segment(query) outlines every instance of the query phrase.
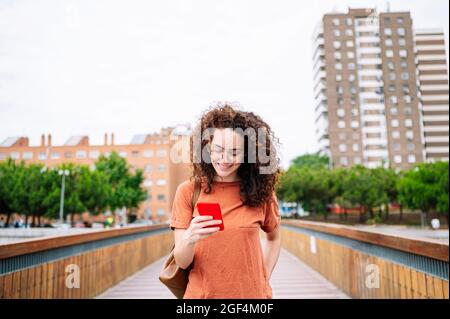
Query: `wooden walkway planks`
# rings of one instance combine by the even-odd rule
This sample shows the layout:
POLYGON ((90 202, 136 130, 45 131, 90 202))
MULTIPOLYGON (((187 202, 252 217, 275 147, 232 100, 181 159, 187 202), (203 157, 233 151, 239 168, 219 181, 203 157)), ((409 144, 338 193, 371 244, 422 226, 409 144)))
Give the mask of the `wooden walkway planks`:
MULTIPOLYGON (((296 257, 283 248, 280 254, 278 263, 271 277, 271 283, 274 299, 317 299, 334 298, 336 299, 347 298, 349 297, 325 279, 315 271, 303 263, 296 257)), ((101 299, 171 299, 175 298, 165 286, 159 281, 158 276, 160 270, 166 257, 164 257, 126 279, 97 297, 101 299)))

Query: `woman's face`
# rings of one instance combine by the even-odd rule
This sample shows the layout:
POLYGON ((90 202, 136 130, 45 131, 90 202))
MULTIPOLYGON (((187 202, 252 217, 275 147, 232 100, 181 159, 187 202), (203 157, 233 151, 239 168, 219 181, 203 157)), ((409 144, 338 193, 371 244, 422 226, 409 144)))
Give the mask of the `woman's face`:
POLYGON ((216 172, 217 176, 221 177, 224 179, 235 179, 237 175, 237 171, 242 162, 244 155, 244 140, 243 136, 235 132, 230 128, 223 129, 216 129, 214 132, 213 138, 211 142, 211 158, 212 164, 216 172))

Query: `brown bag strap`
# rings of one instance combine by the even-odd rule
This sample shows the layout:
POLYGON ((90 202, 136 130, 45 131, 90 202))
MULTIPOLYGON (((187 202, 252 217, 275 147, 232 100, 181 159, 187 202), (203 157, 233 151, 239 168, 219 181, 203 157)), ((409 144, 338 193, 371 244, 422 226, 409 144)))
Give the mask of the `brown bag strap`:
POLYGON ((195 206, 199 197, 201 189, 201 186, 200 179, 196 177, 195 179, 194 190, 192 198, 191 207, 192 207, 191 211, 193 214, 195 207, 195 206))

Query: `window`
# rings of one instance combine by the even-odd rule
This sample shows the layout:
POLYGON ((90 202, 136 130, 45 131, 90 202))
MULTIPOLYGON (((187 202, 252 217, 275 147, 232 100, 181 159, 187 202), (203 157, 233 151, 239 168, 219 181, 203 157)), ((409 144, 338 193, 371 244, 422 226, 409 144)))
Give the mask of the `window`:
POLYGON ((401 45, 402 47, 406 46, 406 40, 404 38, 400 38, 398 42, 400 47, 401 45))
POLYGON ((332 22, 334 26, 338 26, 340 23, 339 19, 338 18, 334 18, 332 21, 332 22))
POLYGON ((119 154, 120 157, 125 158, 126 158, 127 154, 128 153, 124 151, 120 151, 119 154))
POLYGON ((350 89, 351 94, 356 94, 357 92, 357 91, 356 87, 352 86, 350 89))
POLYGON ((340 60, 341 58, 341 52, 334 52, 334 57, 336 60, 340 60))
POLYGON ((391 36, 392 34, 392 29, 390 28, 386 28, 385 27, 384 32, 386 36, 391 36))
POLYGON ((341 42, 339 41, 334 41, 333 44, 334 49, 340 49, 341 47, 341 42))
POLYGON ((139 151, 135 150, 134 149, 131 153, 131 156, 134 157, 138 157, 139 155, 139 151))
POLYGON ((411 115, 412 113, 412 108, 408 106, 409 107, 404 107, 404 114, 407 115, 411 115))
POLYGON ((152 172, 152 165, 150 164, 146 164, 144 167, 144 172, 147 173, 148 173, 152 172))
POLYGON ((52 152, 51 157, 53 159, 60 159, 60 153, 58 152, 52 152))
POLYGON ((338 82, 342 81, 342 75, 341 74, 337 74, 336 77, 336 81, 338 82))
POLYGON ((359 157, 354 157, 354 164, 361 164, 361 158, 359 157))
POLYGON ((391 119, 391 126, 394 127, 399 127, 399 121, 397 119, 393 119, 392 121, 391 119))
POLYGON ((402 72, 401 75, 401 79, 404 80, 409 80, 409 73, 407 72, 402 72))
POLYGON ((29 160, 33 158, 33 153, 31 152, 25 152, 22 154, 22 158, 25 160, 29 160))
POLYGON ((355 63, 349 63, 348 65, 348 69, 351 70, 355 70, 356 66, 355 67, 355 63))
POLYGON ((357 117, 359 114, 359 110, 355 108, 352 108, 351 113, 353 117, 357 117))
POLYGON ((346 29, 345 33, 347 37, 348 36, 353 36, 353 30, 349 29, 346 29))
POLYGON ((72 157, 72 152, 66 152, 65 151, 64 156, 66 159, 71 159, 72 157))
POLYGON ((166 171, 167 168, 165 164, 159 164, 158 167, 158 171, 162 172, 166 171))
POLYGON ((158 186, 163 186, 167 184, 167 181, 164 179, 158 179, 156 183, 158 186))
POLYGON ((408 66, 407 61, 405 60, 401 60, 400 65, 402 69, 406 69, 408 66))
POLYGON ((414 151, 415 147, 416 146, 412 143, 408 143, 407 145, 407 149, 410 151, 414 151))
POLYGON ((391 107, 390 110, 391 114, 394 115, 398 115, 398 108, 396 107, 391 107))
POLYGON ((394 71, 395 69, 395 64, 391 61, 390 60, 387 64, 389 70, 394 71))
POLYGON ((354 74, 350 74, 348 80, 349 78, 350 83, 351 82, 355 81, 356 77, 354 74))
POLYGON ((3 153, 0 153, 0 160, 4 160, 6 157, 7 156, 3 153))
POLYGON ((352 137, 354 140, 359 140, 360 136, 359 137, 359 133, 354 133, 353 132, 352 137))
POLYGON ((394 143, 393 146, 394 151, 400 151, 401 149, 401 144, 399 143, 394 143))
POLYGON ((336 63, 335 65, 335 69, 338 70, 342 70, 342 64, 340 63, 336 63))
POLYGON ((408 85, 406 84, 405 83, 402 87, 402 90, 404 94, 408 94, 410 93, 410 89, 408 85))
POLYGON ((406 58, 407 56, 407 50, 400 50, 399 52, 399 56, 402 58, 406 58))
POLYGON ((345 116, 345 110, 343 109, 337 109, 337 113, 338 117, 342 117, 341 118, 345 116))
POLYGON ((385 45, 390 47, 394 44, 393 43, 392 39, 388 38, 390 39, 386 39, 385 41, 385 45))
POLYGON ((166 201, 166 195, 164 194, 158 194, 157 196, 157 200, 160 201, 166 201))
POLYGON ((91 150, 89 153, 89 157, 93 159, 97 159, 98 158, 100 154, 99 151, 95 150, 91 150))
POLYGON ((407 95, 406 94, 403 98, 404 102, 408 104, 411 103, 412 99, 411 96, 407 95))
POLYGON ((340 35, 340 31, 336 29, 335 30, 334 28, 333 33, 335 37, 339 37, 340 35))
POLYGON ((416 162, 416 158, 415 155, 411 154, 409 155, 408 156, 408 163, 414 163, 416 162))
POLYGON ((11 152, 10 154, 10 158, 14 160, 16 160, 20 159, 20 153, 18 152, 11 152))
POLYGON ((391 58, 395 55, 394 54, 393 50, 386 50, 386 57, 391 58))
POLYGON ((157 215, 160 216, 165 216, 166 214, 164 209, 160 208, 158 208, 157 211, 157 215))
POLYGON ((400 132, 398 131, 393 131, 392 134, 393 139, 399 139, 400 137, 400 132))
POLYGON ((163 157, 167 156, 167 154, 166 150, 158 150, 156 155, 158 156, 156 157, 163 157))
POLYGON ((354 42, 350 40, 346 41, 346 45, 349 49, 350 48, 354 47, 354 42))
POLYGON ((45 160, 47 159, 47 155, 46 152, 40 152, 38 155, 38 159, 41 160, 45 160))
POLYGON ((338 128, 341 128, 342 129, 346 127, 345 121, 338 121, 338 128))
POLYGON ((398 164, 400 164, 402 162, 402 158, 401 155, 395 155, 394 158, 394 162, 398 164))
POLYGON ((339 147, 339 151, 342 153, 347 151, 347 145, 345 144, 340 144, 339 147))
POLYGON ((389 87, 389 91, 391 92, 395 92, 396 90, 396 86, 394 84, 390 84, 389 87))
POLYGON ((354 152, 358 152, 359 150, 359 144, 354 144, 353 143, 352 148, 354 152))
POLYGON ((77 151, 76 154, 76 158, 79 159, 83 159, 87 157, 86 151, 80 150, 81 151, 77 151))
POLYGON ((392 105, 396 105, 398 102, 397 96, 392 96, 389 98, 392 105))
POLYGON ((339 135, 338 135, 340 140, 345 140, 347 137, 346 133, 339 133, 339 135))
POLYGON ((406 31, 405 28, 402 27, 397 29, 397 34, 402 37, 404 37, 406 35, 406 31))
POLYGON ((411 141, 413 140, 414 136, 414 135, 413 131, 407 131, 406 134, 406 138, 411 141))
POLYGON ((151 158, 153 155, 153 151, 151 150, 144 150, 144 153, 143 154, 145 158, 151 158))
POLYGON ((152 180, 148 179, 146 179, 145 181, 144 179, 143 186, 146 187, 151 187, 153 183, 152 184, 152 180))
POLYGON ((399 24, 403 24, 404 22, 404 18, 402 17, 398 17, 397 20, 398 25, 399 24))
POLYGON ((347 166, 348 165, 348 161, 347 157, 341 157, 340 160, 340 164, 344 166, 347 166))
POLYGON ((396 77, 396 74, 394 72, 390 72, 389 75, 389 80, 391 81, 395 81, 396 77))
POLYGON ((354 128, 358 128, 359 126, 359 121, 352 121, 351 123, 351 127, 354 128))
POLYGON ((355 57, 355 53, 352 51, 348 51, 347 54, 347 58, 350 59, 354 59, 355 57))
POLYGON ((408 127, 412 127, 413 125, 412 119, 406 119, 405 122, 405 126, 408 127))
POLYGON ((347 18, 346 21, 347 26, 349 26, 353 25, 353 19, 351 18, 347 18))

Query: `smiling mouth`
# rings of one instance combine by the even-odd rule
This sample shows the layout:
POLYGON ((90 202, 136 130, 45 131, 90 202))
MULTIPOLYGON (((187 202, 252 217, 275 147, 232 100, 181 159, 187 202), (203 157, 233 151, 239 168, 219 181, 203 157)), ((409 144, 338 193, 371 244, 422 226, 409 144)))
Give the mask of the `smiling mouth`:
POLYGON ((222 170, 226 170, 230 169, 233 165, 234 164, 222 164, 218 163, 219 168, 222 170))

